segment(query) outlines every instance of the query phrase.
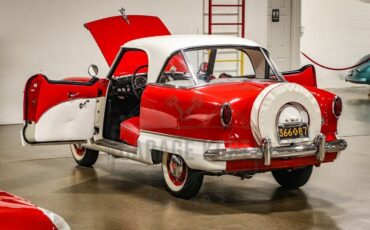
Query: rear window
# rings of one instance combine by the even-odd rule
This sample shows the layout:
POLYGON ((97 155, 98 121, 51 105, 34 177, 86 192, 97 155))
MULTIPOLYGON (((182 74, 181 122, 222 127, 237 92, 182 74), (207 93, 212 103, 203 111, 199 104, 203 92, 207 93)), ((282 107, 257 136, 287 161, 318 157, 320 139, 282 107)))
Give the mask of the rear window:
POLYGON ((209 47, 205 48, 197 48, 185 50, 174 54, 167 62, 159 78, 159 83, 168 84, 178 86, 192 86, 198 84, 202 85, 204 84, 222 82, 236 81, 252 79, 261 80, 278 80, 275 74, 272 74, 272 69, 265 55, 260 48, 252 47, 209 47))

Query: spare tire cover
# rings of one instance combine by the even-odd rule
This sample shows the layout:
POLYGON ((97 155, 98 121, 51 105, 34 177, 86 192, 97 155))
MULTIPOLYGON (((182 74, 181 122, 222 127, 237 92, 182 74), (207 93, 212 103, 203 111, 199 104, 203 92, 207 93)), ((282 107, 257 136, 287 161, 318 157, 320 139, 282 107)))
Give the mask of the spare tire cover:
POLYGON ((316 136, 320 134, 321 126, 321 111, 318 102, 310 92, 306 88, 294 83, 278 83, 269 86, 262 90, 255 100, 251 112, 251 126, 253 135, 258 144, 261 144, 263 138, 270 138, 273 147, 280 146, 277 135, 277 126, 276 122, 278 113, 281 107, 288 103, 297 103, 303 106, 309 114, 309 141, 313 142, 316 136))

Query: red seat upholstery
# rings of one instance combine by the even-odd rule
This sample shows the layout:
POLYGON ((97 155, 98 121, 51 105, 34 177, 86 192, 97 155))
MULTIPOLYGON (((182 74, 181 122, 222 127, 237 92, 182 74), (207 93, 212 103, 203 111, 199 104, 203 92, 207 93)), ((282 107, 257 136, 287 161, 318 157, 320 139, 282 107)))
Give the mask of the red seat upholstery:
POLYGON ((137 146, 137 142, 140 132, 140 120, 139 116, 135 116, 121 122, 120 127, 120 140, 125 142, 130 145, 137 146))

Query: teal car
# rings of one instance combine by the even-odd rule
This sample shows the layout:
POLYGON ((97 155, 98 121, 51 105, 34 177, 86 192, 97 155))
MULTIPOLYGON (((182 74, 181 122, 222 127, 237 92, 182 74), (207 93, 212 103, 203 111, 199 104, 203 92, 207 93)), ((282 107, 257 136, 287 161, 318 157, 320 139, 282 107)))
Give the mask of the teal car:
POLYGON ((370 54, 362 58, 358 63, 364 63, 356 67, 349 71, 349 72, 345 79, 347 81, 358 84, 370 84, 370 54))

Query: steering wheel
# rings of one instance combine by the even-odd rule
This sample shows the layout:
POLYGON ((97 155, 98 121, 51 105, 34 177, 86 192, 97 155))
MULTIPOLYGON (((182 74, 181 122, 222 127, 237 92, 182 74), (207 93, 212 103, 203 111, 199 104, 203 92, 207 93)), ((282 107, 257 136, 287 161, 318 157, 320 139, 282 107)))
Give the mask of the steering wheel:
POLYGON ((132 77, 131 78, 131 86, 133 94, 138 98, 140 98, 145 87, 147 82, 147 78, 146 77, 142 75, 138 75, 139 71, 144 68, 146 68, 149 66, 147 65, 141 65, 143 66, 139 66, 135 71, 132 77))

